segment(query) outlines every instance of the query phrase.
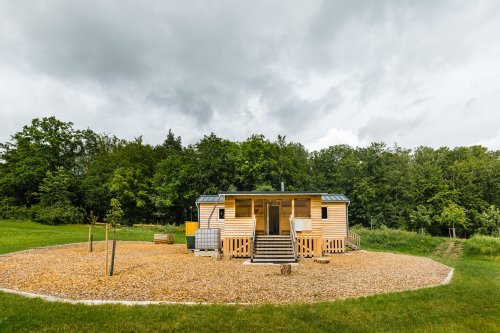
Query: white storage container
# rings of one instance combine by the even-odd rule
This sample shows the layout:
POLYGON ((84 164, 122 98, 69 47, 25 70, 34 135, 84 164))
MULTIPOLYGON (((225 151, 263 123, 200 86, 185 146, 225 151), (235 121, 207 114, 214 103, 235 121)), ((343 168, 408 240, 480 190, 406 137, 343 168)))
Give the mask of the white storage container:
POLYGON ((219 228, 205 228, 203 229, 197 229, 195 232, 195 249, 200 250, 219 250, 221 247, 221 232, 219 228))

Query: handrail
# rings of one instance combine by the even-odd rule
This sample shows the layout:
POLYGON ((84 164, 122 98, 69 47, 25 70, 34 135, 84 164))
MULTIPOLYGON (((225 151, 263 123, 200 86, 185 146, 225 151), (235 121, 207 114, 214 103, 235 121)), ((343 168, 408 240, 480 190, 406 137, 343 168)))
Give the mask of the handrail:
POLYGON ((290 219, 290 234, 292 239, 293 251, 294 258, 297 259, 297 236, 294 223, 293 222, 293 217, 291 214, 290 219))
POLYGON ((360 236, 357 234, 351 231, 349 231, 348 235, 347 239, 348 237, 349 242, 353 243, 356 247, 360 248, 360 236))
POLYGON ((255 249, 255 243, 256 223, 256 219, 254 214, 253 216, 253 222, 251 238, 251 262, 253 262, 255 249))

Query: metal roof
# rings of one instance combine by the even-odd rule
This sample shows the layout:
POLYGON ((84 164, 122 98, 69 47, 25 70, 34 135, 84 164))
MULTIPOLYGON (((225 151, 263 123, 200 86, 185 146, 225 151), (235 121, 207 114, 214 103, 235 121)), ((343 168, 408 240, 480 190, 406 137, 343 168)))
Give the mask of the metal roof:
POLYGON ((345 195, 341 194, 327 194, 323 192, 285 191, 286 192, 276 191, 271 192, 261 191, 239 191, 237 192, 223 192, 219 195, 201 195, 196 201, 196 203, 225 203, 225 195, 309 195, 321 195, 322 202, 351 202, 345 195))
POLYGON ((214 195, 200 195, 200 196, 196 201, 196 203, 224 203, 225 199, 224 196, 214 195))
POLYGON ((322 202, 350 202, 350 201, 347 197, 342 194, 324 194, 326 195, 322 195, 322 202))
POLYGON ((222 192, 219 194, 224 195, 322 195, 326 194, 325 192, 311 191, 235 191, 231 192, 222 192))

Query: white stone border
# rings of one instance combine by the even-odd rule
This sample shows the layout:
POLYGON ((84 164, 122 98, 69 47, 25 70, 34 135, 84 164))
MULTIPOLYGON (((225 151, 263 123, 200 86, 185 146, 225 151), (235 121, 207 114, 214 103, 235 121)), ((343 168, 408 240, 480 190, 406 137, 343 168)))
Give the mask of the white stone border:
POLYGON ((446 285, 450 283, 453 277, 454 273, 454 268, 452 267, 444 281, 440 284, 442 285, 446 285))
POLYGON ((141 306, 154 305, 223 305, 253 305, 250 303, 223 303, 193 302, 159 301, 143 301, 121 300, 75 300, 53 296, 22 291, 4 288, 0 288, 1 293, 2 292, 14 294, 22 296, 29 298, 38 298, 50 302, 57 302, 73 304, 96 305, 117 304, 129 306, 133 306, 137 305, 141 306))

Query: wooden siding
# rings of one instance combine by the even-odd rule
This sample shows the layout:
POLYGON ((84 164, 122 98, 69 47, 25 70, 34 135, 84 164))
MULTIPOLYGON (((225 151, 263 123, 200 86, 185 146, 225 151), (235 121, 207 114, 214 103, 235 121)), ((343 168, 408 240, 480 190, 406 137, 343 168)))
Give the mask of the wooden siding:
POLYGON ((311 231, 305 231, 297 232, 297 236, 322 237, 322 230, 321 209, 322 205, 320 196, 315 196, 311 198, 311 218, 312 226, 311 231))
POLYGON ((256 230, 257 234, 265 234, 266 230, 266 224, 265 217, 263 216, 256 216, 256 230))
MULTIPOLYGON (((208 222, 210 215, 214 209, 215 203, 200 203, 200 228, 208 228, 208 222)), ((216 208, 210 221, 210 228, 220 228, 222 234, 224 227, 224 220, 218 221, 218 208, 224 208, 224 203, 219 203, 216 208)))
POLYGON ((235 218, 235 198, 232 196, 226 196, 225 201, 225 224, 224 229, 222 233, 222 238, 229 237, 250 237, 252 232, 253 222, 253 218, 249 217, 241 218, 242 217, 235 218))
POLYGON ((338 203, 335 202, 331 203, 323 203, 323 206, 327 206, 327 212, 328 216, 327 220, 322 220, 322 234, 323 238, 344 238, 347 236, 346 215, 347 212, 346 203, 338 203))

